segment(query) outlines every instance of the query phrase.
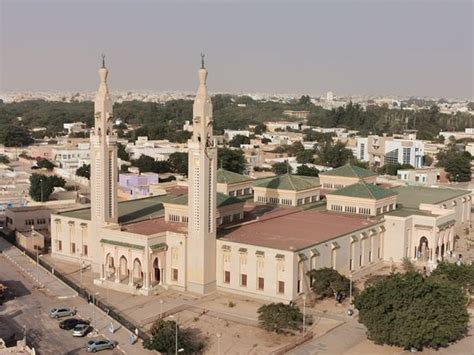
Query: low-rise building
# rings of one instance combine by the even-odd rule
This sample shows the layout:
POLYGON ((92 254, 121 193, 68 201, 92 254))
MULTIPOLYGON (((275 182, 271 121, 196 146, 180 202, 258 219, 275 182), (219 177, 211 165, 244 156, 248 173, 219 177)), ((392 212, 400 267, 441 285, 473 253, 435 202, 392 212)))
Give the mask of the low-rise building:
POLYGON ((397 175, 399 179, 410 184, 415 184, 424 185, 428 186, 438 184, 442 177, 444 170, 439 168, 423 168, 421 169, 401 169, 397 171, 397 175))
POLYGON ((347 164, 340 167, 320 173, 319 176, 321 184, 323 189, 328 190, 334 190, 343 188, 350 185, 358 183, 362 181, 368 183, 375 183, 376 178, 377 174, 371 171, 352 164, 347 164))
POLYGON ((252 195, 253 191, 253 187, 255 180, 247 176, 239 174, 221 168, 217 170, 217 192, 222 193, 229 196, 235 196, 239 197, 252 195))
POLYGON ((141 197, 145 197, 150 195, 150 185, 154 184, 158 184, 159 180, 159 175, 155 173, 150 172, 141 174, 131 173, 123 173, 119 174, 119 186, 118 193, 120 197, 127 199, 132 199, 141 197))

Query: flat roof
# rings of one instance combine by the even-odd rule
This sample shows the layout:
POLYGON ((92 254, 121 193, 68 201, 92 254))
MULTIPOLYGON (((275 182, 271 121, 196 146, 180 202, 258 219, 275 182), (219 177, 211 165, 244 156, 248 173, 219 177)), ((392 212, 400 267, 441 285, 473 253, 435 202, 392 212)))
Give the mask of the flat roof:
POLYGON ((404 217, 408 217, 414 215, 426 216, 435 217, 435 215, 434 215, 428 211, 425 211, 417 209, 405 208, 400 208, 402 209, 397 209, 397 210, 386 213, 386 215, 391 216, 404 217))
POLYGON ((421 203, 430 204, 437 204, 463 195, 470 194, 470 191, 466 190, 446 188, 437 188, 417 186, 402 186, 391 189, 398 193, 397 202, 400 205, 405 208, 410 208, 417 209, 421 203))
POLYGON ((160 218, 156 218, 144 220, 124 225, 121 228, 122 231, 144 235, 151 235, 167 231, 179 233, 187 233, 187 223, 168 222, 167 223, 163 217, 160 218))
MULTIPOLYGON (((119 224, 129 223, 151 218, 163 216, 164 212, 163 202, 169 201, 172 196, 154 196, 141 199, 126 201, 122 201, 118 203, 118 212, 119 216, 118 220, 119 224)), ((63 216, 87 220, 91 220, 91 207, 68 211, 60 212, 58 214, 63 216)))
POLYGON ((309 210, 274 216, 266 218, 264 217, 257 221, 235 227, 235 228, 224 230, 219 233, 220 240, 290 251, 296 251, 310 247, 333 239, 341 236, 350 234, 370 227, 381 223, 381 219, 369 219, 365 217, 349 215, 341 215, 325 211, 309 210))

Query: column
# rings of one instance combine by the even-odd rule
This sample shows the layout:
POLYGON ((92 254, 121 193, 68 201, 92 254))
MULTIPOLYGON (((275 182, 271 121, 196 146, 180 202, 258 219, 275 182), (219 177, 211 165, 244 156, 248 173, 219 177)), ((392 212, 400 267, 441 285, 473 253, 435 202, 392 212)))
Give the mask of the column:
POLYGON ((129 271, 129 285, 132 286, 133 286, 133 269, 129 270, 131 269, 127 270, 129 271))
POLYGON ((102 262, 100 270, 100 278, 101 280, 105 280, 105 275, 104 277, 105 271, 104 273, 105 266, 102 262))

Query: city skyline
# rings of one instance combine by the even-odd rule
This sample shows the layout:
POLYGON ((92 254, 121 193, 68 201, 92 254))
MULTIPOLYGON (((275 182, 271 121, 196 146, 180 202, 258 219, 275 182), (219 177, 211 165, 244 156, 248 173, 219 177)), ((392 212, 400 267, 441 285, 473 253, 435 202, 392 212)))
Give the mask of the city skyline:
POLYGON ((1 4, 1 91, 92 91, 95 83, 89 73, 100 61, 100 53, 107 53, 107 65, 114 74, 110 81, 117 90, 194 91, 195 82, 191 80, 200 63, 199 53, 205 52, 207 66, 212 68, 213 92, 246 93, 250 92, 320 94, 329 91, 349 95, 383 95, 473 98, 472 45, 472 2, 463 1, 427 3, 423 2, 359 2, 349 1, 325 2, 271 3, 263 1, 249 2, 207 2, 174 4, 167 2, 151 3, 146 1, 113 3, 106 1, 94 3, 70 1, 65 4, 43 1, 26 1, 16 2, 4 0, 1 4))

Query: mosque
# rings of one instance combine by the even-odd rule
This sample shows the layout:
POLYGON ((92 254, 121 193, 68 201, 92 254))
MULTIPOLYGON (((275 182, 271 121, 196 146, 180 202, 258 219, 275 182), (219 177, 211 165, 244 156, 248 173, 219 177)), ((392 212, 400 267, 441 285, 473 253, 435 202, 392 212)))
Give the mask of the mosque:
POLYGON ((89 266, 99 275, 94 282, 100 286, 134 294, 153 295, 167 288, 197 294, 207 294, 218 290, 260 299, 285 302, 297 299, 311 288, 308 270, 329 267, 356 278, 387 263, 398 262, 405 256, 425 265, 434 265, 456 247, 456 237, 470 228, 471 192, 458 189, 411 186, 384 188, 376 185, 374 173, 356 166, 346 165, 321 174, 316 178, 288 174, 258 180, 217 168, 217 149, 213 134, 213 109, 207 86, 208 72, 203 62, 198 72, 199 84, 193 107, 193 136, 188 142, 189 169, 188 188, 171 190, 166 195, 121 202, 117 202, 117 138, 112 129, 113 105, 107 83, 108 71, 104 62, 99 70, 100 83, 95 102, 95 126, 91 133, 91 207, 57 213, 51 216, 52 256, 89 266))

